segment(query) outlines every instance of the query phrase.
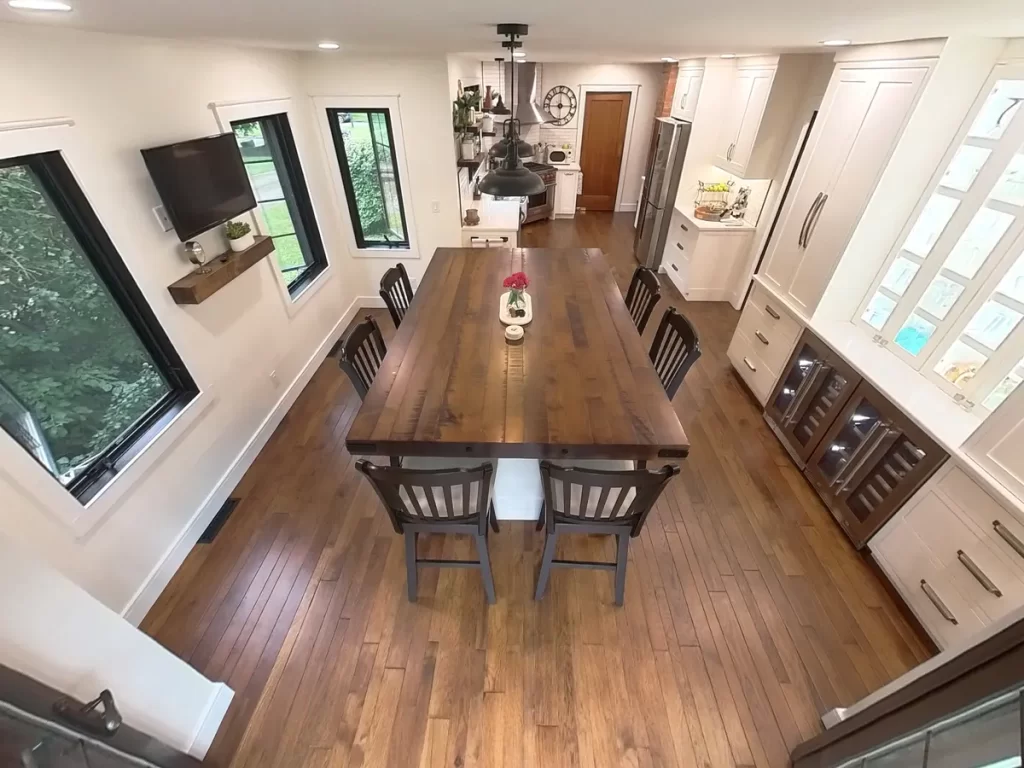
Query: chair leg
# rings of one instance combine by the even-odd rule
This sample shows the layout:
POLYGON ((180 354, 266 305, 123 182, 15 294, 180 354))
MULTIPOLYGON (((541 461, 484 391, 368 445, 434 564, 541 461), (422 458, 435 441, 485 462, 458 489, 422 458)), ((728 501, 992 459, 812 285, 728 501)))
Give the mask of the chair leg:
POLYGON ((490 605, 496 602, 495 590, 489 557, 486 538, 482 535, 475 535, 474 537, 479 554, 480 568, 487 600, 490 605))
POLYGON ((402 458, 398 456, 390 456, 389 459, 390 466, 396 468, 400 468, 402 465, 402 458))
POLYGON ((544 528, 545 522, 545 506, 542 502, 542 505, 536 527, 535 528, 536 531, 540 531, 544 528))
POLYGON ((497 521, 496 514, 494 508, 493 503, 491 503, 488 510, 489 522, 491 527, 495 533, 499 533, 500 531, 499 525, 497 521))
POLYGON ((408 598, 410 602, 417 602, 418 585, 416 555, 417 533, 407 531, 404 533, 405 543, 405 553, 407 577, 408 598))
POLYGON ((618 542, 615 575, 615 605, 622 606, 624 602, 624 595, 628 554, 628 550, 629 534, 618 534, 618 542))
POLYGON ((557 536, 555 533, 549 533, 546 538, 540 573, 538 579, 534 600, 540 600, 544 594, 550 574, 555 553, 555 547, 557 536))

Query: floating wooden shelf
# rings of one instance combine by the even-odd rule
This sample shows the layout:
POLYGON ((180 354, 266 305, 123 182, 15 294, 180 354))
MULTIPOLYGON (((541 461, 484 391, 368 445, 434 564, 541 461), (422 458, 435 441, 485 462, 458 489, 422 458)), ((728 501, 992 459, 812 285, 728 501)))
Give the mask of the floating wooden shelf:
POLYGON ((457 166, 460 168, 465 168, 469 169, 469 177, 471 180, 477 170, 487 157, 487 152, 480 152, 471 160, 457 160, 457 166))
POLYGON ((268 255, 273 251, 273 242, 270 236, 257 236, 253 245, 244 251, 239 252, 227 251, 204 265, 209 271, 203 274, 197 269, 169 286, 168 290, 177 304, 186 305, 198 304, 204 301, 268 255))

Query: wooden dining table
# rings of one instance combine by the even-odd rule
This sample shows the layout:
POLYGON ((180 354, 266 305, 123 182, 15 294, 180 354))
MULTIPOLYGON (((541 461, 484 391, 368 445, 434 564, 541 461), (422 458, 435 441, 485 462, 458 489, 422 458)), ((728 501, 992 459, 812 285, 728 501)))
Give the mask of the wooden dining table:
POLYGON ((441 457, 464 459, 499 459, 499 482, 502 460, 577 459, 659 460, 686 457, 689 441, 655 371, 604 254, 598 249, 496 249, 438 248, 346 438, 347 449, 354 455, 441 457), (528 275, 533 317, 520 344, 507 344, 498 312, 504 277, 520 270, 528 275))

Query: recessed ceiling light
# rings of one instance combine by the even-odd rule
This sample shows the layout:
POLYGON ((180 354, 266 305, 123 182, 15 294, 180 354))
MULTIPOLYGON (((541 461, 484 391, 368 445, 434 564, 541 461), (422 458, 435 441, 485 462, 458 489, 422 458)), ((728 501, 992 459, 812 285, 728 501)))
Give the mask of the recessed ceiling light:
POLYGON ((732 59, 737 57, 737 54, 733 53, 725 53, 727 54, 722 54, 721 53, 720 58, 727 59, 732 59))
POLYGON ((318 44, 318 48, 325 50, 336 50, 340 48, 340 45, 335 42, 325 41, 318 44))
POLYGON ((525 58, 527 54, 525 52, 519 51, 515 51, 512 55, 516 58, 525 58))
POLYGON ((675 58, 669 57, 663 57, 662 56, 661 61, 668 63, 673 63, 679 61, 675 58))
POLYGON ((821 41, 820 45, 827 46, 846 46, 851 45, 852 41, 847 39, 835 39, 829 40, 821 41))
POLYGON ((13 8, 26 10, 53 11, 68 12, 73 9, 68 3, 57 0, 8 0, 8 5, 13 8))

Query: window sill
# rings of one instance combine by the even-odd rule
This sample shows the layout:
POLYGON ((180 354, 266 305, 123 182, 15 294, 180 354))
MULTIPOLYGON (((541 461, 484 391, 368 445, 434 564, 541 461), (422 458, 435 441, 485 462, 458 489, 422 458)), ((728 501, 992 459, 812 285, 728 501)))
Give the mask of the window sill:
POLYGON ((418 259, 419 255, 417 251, 410 246, 405 247, 383 247, 355 248, 352 254, 354 258, 389 259, 403 258, 406 259, 418 259))
POLYGON ((329 281, 329 277, 332 273, 332 268, 330 263, 303 284, 296 293, 292 294, 283 283, 278 272, 278 282, 282 285, 285 305, 289 317, 294 317, 307 305, 312 297, 329 281))
POLYGON ((128 494, 168 453, 216 400, 211 394, 201 391, 176 414, 124 467, 120 472, 95 493, 85 506, 69 492, 44 468, 16 444, 0 464, 0 473, 12 484, 24 492, 25 497, 72 531, 76 538, 85 537, 109 517, 128 494))

